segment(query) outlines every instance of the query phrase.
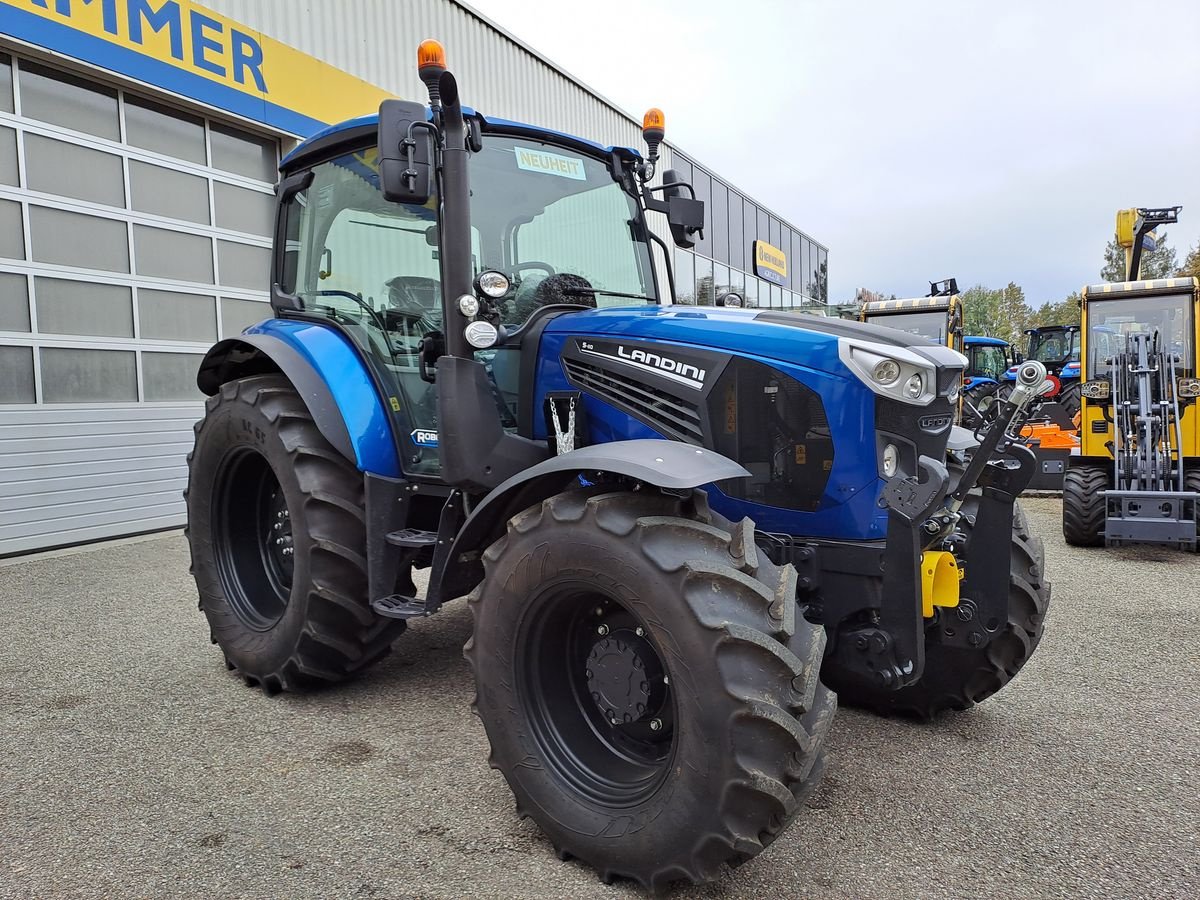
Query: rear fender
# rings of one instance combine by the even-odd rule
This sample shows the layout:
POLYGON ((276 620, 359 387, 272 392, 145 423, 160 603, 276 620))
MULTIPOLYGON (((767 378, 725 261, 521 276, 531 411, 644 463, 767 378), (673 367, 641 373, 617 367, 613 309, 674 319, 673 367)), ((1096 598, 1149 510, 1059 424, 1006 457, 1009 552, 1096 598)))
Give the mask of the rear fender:
POLYGON ((634 481, 669 490, 688 490, 729 479, 749 477, 750 473, 739 464, 713 451, 676 441, 643 439, 596 444, 548 459, 513 476, 493 490, 472 512, 455 538, 444 571, 432 573, 431 591, 436 590, 438 602, 466 594, 481 580, 482 572, 478 559, 482 551, 502 534, 509 518, 518 512, 562 491, 581 476, 594 477, 599 473, 624 476, 634 481))
POLYGON ((277 371, 287 377, 302 398, 321 433, 338 452, 364 472, 399 478, 401 472, 390 422, 374 380, 357 349, 338 331, 322 324, 295 320, 271 319, 250 328, 240 336, 219 342, 206 353, 197 376, 197 385, 204 394, 213 396, 224 382, 277 371))

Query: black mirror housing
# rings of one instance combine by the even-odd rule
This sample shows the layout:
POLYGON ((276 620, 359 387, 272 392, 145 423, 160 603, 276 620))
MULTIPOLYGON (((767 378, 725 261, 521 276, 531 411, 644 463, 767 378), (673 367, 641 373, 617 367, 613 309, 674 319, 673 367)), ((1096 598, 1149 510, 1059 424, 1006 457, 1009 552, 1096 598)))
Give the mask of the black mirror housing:
POLYGON ((690 186, 681 182, 677 172, 671 168, 663 173, 664 184, 663 195, 667 205, 668 224, 674 241, 677 246, 684 249, 691 249, 696 243, 696 233, 702 232, 705 222, 705 211, 703 201, 696 200, 690 186), (685 187, 691 196, 684 196, 685 187))
POLYGON ((428 123, 426 108, 421 104, 409 101, 387 100, 380 105, 378 138, 380 189, 387 200, 395 202, 425 204, 433 194, 433 161, 434 151, 432 126, 428 123))

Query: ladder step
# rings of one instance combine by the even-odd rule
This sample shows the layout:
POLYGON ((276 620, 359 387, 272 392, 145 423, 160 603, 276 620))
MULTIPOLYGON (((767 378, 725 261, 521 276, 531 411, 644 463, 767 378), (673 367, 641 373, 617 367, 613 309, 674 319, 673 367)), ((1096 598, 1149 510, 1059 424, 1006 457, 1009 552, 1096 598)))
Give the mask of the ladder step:
POLYGON ((387 618, 402 619, 420 618, 428 615, 425 602, 423 599, 398 595, 392 595, 371 601, 372 608, 376 614, 387 618))
POLYGON ((404 529, 399 531, 388 533, 386 539, 390 545, 400 547, 417 549, 433 545, 437 542, 437 532, 414 529, 404 529))

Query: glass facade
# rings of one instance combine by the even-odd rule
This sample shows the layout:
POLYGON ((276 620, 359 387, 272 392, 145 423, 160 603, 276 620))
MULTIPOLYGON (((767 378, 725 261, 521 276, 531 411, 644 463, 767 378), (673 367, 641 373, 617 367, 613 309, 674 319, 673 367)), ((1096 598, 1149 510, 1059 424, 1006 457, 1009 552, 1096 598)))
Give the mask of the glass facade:
POLYGON ((692 251, 676 250, 674 256, 677 302, 682 305, 713 305, 728 291, 741 293, 747 307, 782 309, 802 309, 826 305, 828 301, 827 276, 827 249, 675 150, 673 154, 673 167, 682 180, 691 182, 698 198, 706 203, 706 226, 692 251), (759 240, 769 243, 785 257, 787 273, 782 284, 774 284, 756 275, 754 243, 759 240))

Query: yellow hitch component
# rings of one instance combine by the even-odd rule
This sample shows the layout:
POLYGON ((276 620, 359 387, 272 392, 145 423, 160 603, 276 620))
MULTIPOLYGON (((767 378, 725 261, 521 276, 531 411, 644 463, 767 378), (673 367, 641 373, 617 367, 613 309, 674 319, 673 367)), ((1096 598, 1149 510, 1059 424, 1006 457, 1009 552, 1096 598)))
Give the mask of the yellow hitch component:
POLYGON ((921 565, 922 595, 923 617, 928 618, 933 617, 934 607, 955 608, 959 603, 959 584, 964 575, 952 553, 947 551, 926 551, 922 554, 921 565))

